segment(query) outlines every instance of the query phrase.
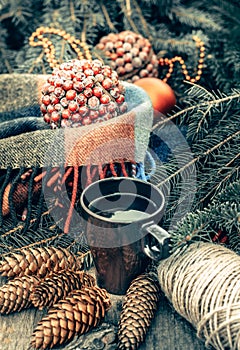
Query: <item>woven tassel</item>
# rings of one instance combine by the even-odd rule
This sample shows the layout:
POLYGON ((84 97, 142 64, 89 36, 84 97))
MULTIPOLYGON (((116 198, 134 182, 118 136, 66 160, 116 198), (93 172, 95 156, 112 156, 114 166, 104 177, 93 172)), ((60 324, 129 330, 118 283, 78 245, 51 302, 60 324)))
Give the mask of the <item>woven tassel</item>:
POLYGON ((157 309, 157 305, 159 300, 160 288, 158 280, 156 275, 152 273, 143 273, 133 280, 126 293, 126 296, 120 318, 118 336, 118 350, 136 350, 144 340, 149 327, 157 309))
POLYGON ((31 306, 30 294, 33 288, 36 284, 40 283, 40 279, 36 276, 25 276, 21 277, 17 277, 4 285, 0 289, 0 314, 8 314, 11 312, 20 311, 25 308, 31 306))
POLYGON ((31 346, 36 349, 45 349, 49 347, 52 348, 53 346, 62 344, 67 341, 71 340, 76 333, 80 335, 88 331, 92 328, 97 326, 105 316, 105 312, 110 308, 111 304, 110 297, 106 290, 95 287, 84 287, 80 290, 75 291, 71 293, 64 299, 60 301, 51 308, 48 313, 39 323, 33 333, 32 337, 31 346))
POLYGON ((80 289, 84 286, 88 286, 90 287, 95 285, 95 281, 94 277, 82 271, 64 270, 63 271, 51 274, 47 277, 38 285, 33 288, 32 292, 30 297, 34 306, 42 310, 45 306, 50 307, 61 299, 64 299, 71 291, 75 290, 80 289))
POLYGON ((81 269, 82 263, 77 258, 74 254, 63 248, 47 247, 43 247, 39 248, 32 248, 22 249, 20 254, 14 253, 5 257, 3 261, 0 262, 0 274, 3 276, 11 277, 27 275, 33 275, 35 274, 40 277, 44 277, 52 271, 55 272, 68 268, 75 269, 81 269))

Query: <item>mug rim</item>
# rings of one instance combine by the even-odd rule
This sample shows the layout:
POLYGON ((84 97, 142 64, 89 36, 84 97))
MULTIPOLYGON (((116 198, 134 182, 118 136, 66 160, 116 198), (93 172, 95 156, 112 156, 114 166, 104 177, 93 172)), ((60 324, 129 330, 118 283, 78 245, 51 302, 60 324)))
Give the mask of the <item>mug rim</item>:
POLYGON ((94 217, 99 220, 110 223, 119 225, 120 224, 125 225, 123 224, 128 225, 134 222, 138 222, 151 221, 151 217, 152 218, 160 214, 164 208, 165 204, 165 198, 162 191, 155 185, 149 182, 142 180, 142 179, 126 177, 111 177, 109 178, 105 178, 95 181, 86 187, 82 192, 80 198, 80 204, 82 209, 90 215, 94 217), (145 218, 141 218, 134 220, 121 220, 115 221, 111 220, 111 218, 104 217, 94 212, 90 209, 88 207, 84 202, 84 197, 87 191, 91 189, 92 187, 96 186, 100 183, 114 181, 119 181, 122 180, 137 182, 148 186, 154 189, 160 196, 162 200, 157 210, 151 214, 150 214, 145 218))

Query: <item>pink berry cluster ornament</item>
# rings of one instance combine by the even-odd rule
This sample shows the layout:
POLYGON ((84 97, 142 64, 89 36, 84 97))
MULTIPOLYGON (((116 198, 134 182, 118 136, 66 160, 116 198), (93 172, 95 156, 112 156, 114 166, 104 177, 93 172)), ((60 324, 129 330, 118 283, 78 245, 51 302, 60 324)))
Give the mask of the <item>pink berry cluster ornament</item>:
POLYGON ((63 63, 57 68, 55 68, 52 74, 48 79, 42 90, 41 104, 40 108, 46 122, 50 124, 52 128, 61 127, 77 127, 107 120, 117 116, 127 111, 127 105, 125 101, 125 89, 123 85, 119 80, 117 72, 108 65, 106 65, 99 60, 74 59, 63 63))
POLYGON ((106 36, 102 37, 96 47, 99 51, 103 51, 104 55, 109 59, 109 65, 114 69, 115 69, 121 79, 131 82, 134 82, 141 78, 150 77, 158 77, 158 67, 159 65, 157 57, 152 50, 152 46, 148 39, 144 38, 142 35, 129 31, 124 31, 119 33, 111 33, 106 36))

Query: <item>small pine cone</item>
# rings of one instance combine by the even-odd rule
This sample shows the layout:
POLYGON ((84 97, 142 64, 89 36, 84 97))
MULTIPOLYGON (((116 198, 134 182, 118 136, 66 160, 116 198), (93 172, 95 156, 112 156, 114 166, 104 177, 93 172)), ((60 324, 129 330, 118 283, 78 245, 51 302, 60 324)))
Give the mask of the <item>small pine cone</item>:
POLYGON ((63 248, 47 247, 41 247, 39 248, 29 248, 21 250, 21 253, 17 254, 13 253, 9 256, 6 256, 3 261, 0 262, 0 274, 3 276, 11 277, 27 275, 36 275, 40 277, 45 277, 51 271, 57 272, 66 268, 76 269, 80 269, 82 264, 80 262, 74 254, 63 248))
POLYGON ((40 283, 40 279, 36 276, 25 276, 21 277, 17 277, 4 285, 0 289, 0 314, 7 314, 16 311, 20 311, 24 308, 31 306, 30 294, 33 288, 36 284, 40 283))
POLYGON ((43 309, 44 306, 50 307, 61 299, 64 299, 71 291, 80 289, 84 286, 88 286, 90 287, 95 285, 95 281, 94 277, 82 271, 64 270, 56 273, 52 273, 47 277, 38 285, 33 288, 32 292, 30 297, 34 306, 40 308, 38 309, 43 309))
POLYGON ((50 309, 48 313, 39 323, 33 333, 32 337, 31 346, 36 349, 45 349, 48 347, 52 348, 53 346, 62 344, 72 338, 77 332, 79 335, 88 331, 93 327, 97 326, 105 316, 105 312, 110 308, 111 304, 110 297, 107 291, 96 286, 92 287, 84 287, 80 290, 72 291, 65 299, 61 300, 50 309))
POLYGON ((133 280, 126 294, 126 298, 123 304, 123 308, 120 317, 118 336, 118 350, 133 350, 138 349, 139 345, 143 342, 156 310, 159 299, 160 291, 160 286, 156 275, 152 273, 143 273, 133 280))

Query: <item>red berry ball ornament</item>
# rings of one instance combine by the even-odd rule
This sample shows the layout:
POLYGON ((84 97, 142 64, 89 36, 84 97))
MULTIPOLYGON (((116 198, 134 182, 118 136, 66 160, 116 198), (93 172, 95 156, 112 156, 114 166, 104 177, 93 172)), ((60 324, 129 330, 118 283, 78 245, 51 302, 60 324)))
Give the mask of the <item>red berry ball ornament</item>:
POLYGON ((159 79, 155 78, 149 78, 151 77, 147 78, 144 78, 140 79, 134 83, 136 85, 144 89, 145 91, 149 96, 151 100, 155 113, 155 117, 157 117, 157 115, 156 111, 165 114, 171 110, 174 106, 176 103, 176 98, 174 92, 170 86, 166 83, 159 79))
POLYGON ((122 83, 118 78, 118 73, 109 66, 104 64, 99 60, 88 60, 84 59, 80 60, 76 59, 63 63, 57 68, 53 72, 42 89, 42 95, 40 108, 46 122, 50 124, 52 128, 61 127, 76 127, 93 123, 99 122, 113 118, 127 111, 127 105, 125 101, 125 89, 122 83))
POLYGON ((130 31, 124 31, 119 33, 111 33, 108 35, 101 38, 99 43, 96 45, 96 49, 104 53, 104 60, 108 59, 109 65, 116 70, 121 79, 130 82, 134 82, 143 77, 158 77, 158 60, 152 49, 151 43, 141 35, 130 31))

